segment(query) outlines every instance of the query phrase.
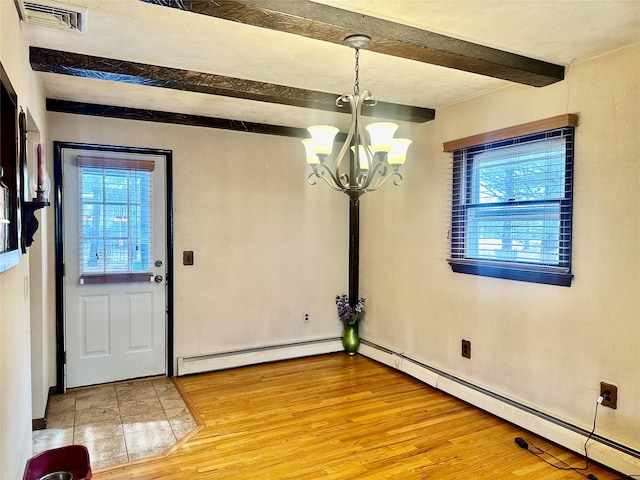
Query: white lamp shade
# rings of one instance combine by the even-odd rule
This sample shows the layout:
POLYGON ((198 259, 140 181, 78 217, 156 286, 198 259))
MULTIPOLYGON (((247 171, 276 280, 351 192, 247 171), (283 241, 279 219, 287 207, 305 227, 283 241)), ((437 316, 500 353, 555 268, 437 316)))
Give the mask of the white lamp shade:
POLYGON ((369 124, 365 127, 369 134, 371 142, 371 150, 373 153, 384 152, 389 152, 391 149, 394 132, 398 129, 398 125, 390 122, 377 122, 369 124))
POLYGON ((330 126, 319 125, 306 128, 312 136, 312 146, 313 152, 317 155, 330 155, 333 148, 334 139, 339 130, 338 128, 330 126))
POLYGON ((405 139, 399 138, 397 139, 393 139, 391 149, 388 154, 387 160, 390 165, 401 165, 405 163, 407 151, 409 146, 413 141, 409 139, 405 139))
POLYGON ((318 156, 314 153, 312 144, 313 140, 311 139, 306 139, 301 141, 304 146, 306 151, 306 160, 309 165, 319 164, 320 162, 318 156))
MULTIPOLYGON (((370 167, 368 159, 366 154, 365 147, 364 145, 359 145, 358 152, 358 156, 359 166, 361 170, 368 170, 370 167)), ((355 153, 355 146, 351 146, 351 150, 355 153)))

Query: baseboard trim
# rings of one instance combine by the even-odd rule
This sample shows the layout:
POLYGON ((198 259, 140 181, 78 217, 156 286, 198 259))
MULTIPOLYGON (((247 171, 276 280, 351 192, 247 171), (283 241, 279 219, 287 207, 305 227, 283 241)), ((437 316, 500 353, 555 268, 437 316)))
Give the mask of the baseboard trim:
MULTIPOLYGON (((403 372, 431 386, 484 410, 520 427, 543 437, 579 454, 584 455, 584 443, 590 432, 553 416, 495 393, 411 358, 369 341, 363 339, 358 353, 403 372)), ((636 474, 640 473, 640 451, 598 435, 594 433, 588 444, 589 458, 626 475, 636 474)))
POLYGON ((32 419, 32 431, 42 430, 46 429, 46 427, 47 423, 46 418, 41 418, 37 419, 32 419))
POLYGON ((306 341, 272 345, 222 352, 179 357, 177 363, 177 375, 181 376, 249 365, 309 356, 340 351, 343 349, 340 336, 306 341))
POLYGON ((32 419, 32 431, 41 430, 46 429, 48 414, 49 403, 51 396, 57 393, 57 386, 49 387, 46 405, 45 407, 44 418, 32 419))

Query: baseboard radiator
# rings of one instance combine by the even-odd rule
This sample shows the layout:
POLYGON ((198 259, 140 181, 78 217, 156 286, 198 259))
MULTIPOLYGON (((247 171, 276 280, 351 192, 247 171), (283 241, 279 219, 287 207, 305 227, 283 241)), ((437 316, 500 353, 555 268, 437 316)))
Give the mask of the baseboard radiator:
MULTIPOLYGON (((435 388, 451 395, 531 432, 547 439, 584 456, 584 444, 590 432, 547 414, 494 393, 451 375, 428 366, 408 357, 371 342, 363 340, 359 350, 360 354, 403 372, 435 388)), ((640 451, 636 450, 603 437, 595 433, 588 443, 589 458, 610 468, 627 475, 640 473, 640 451)))
POLYGON ((277 344, 252 348, 200 355, 177 357, 177 375, 180 376, 263 363, 335 352, 343 350, 340 336, 285 344, 277 344))

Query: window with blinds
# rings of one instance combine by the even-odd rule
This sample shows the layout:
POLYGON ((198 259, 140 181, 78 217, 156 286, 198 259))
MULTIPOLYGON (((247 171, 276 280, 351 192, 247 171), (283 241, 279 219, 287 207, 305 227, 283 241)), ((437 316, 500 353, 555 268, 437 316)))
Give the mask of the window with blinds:
POLYGON ((144 160, 118 159, 97 157, 77 156, 79 182, 79 211, 80 279, 81 283, 94 283, 144 281, 150 281, 152 269, 152 175, 155 162, 144 160))
POLYGON ((510 138, 503 138, 453 149, 452 188, 451 257, 449 261, 454 271, 459 272, 540 283, 569 286, 572 278, 571 269, 572 205, 574 125, 560 127, 510 138))

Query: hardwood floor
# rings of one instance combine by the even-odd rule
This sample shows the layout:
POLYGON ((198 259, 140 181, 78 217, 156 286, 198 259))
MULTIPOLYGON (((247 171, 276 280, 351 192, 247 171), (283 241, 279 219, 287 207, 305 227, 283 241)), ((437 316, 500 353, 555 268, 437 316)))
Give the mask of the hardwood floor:
POLYGON ((338 353, 178 378, 176 384, 201 427, 176 448, 162 457, 94 472, 93 480, 136 479, 190 480, 199 479, 403 479, 461 480, 466 479, 509 479, 540 480, 581 479, 591 472, 601 480, 613 480, 621 477, 594 464, 584 473, 557 470, 515 444, 513 438, 521 436, 575 466, 585 466, 585 460, 548 442, 405 375, 360 355, 352 357, 338 353))

